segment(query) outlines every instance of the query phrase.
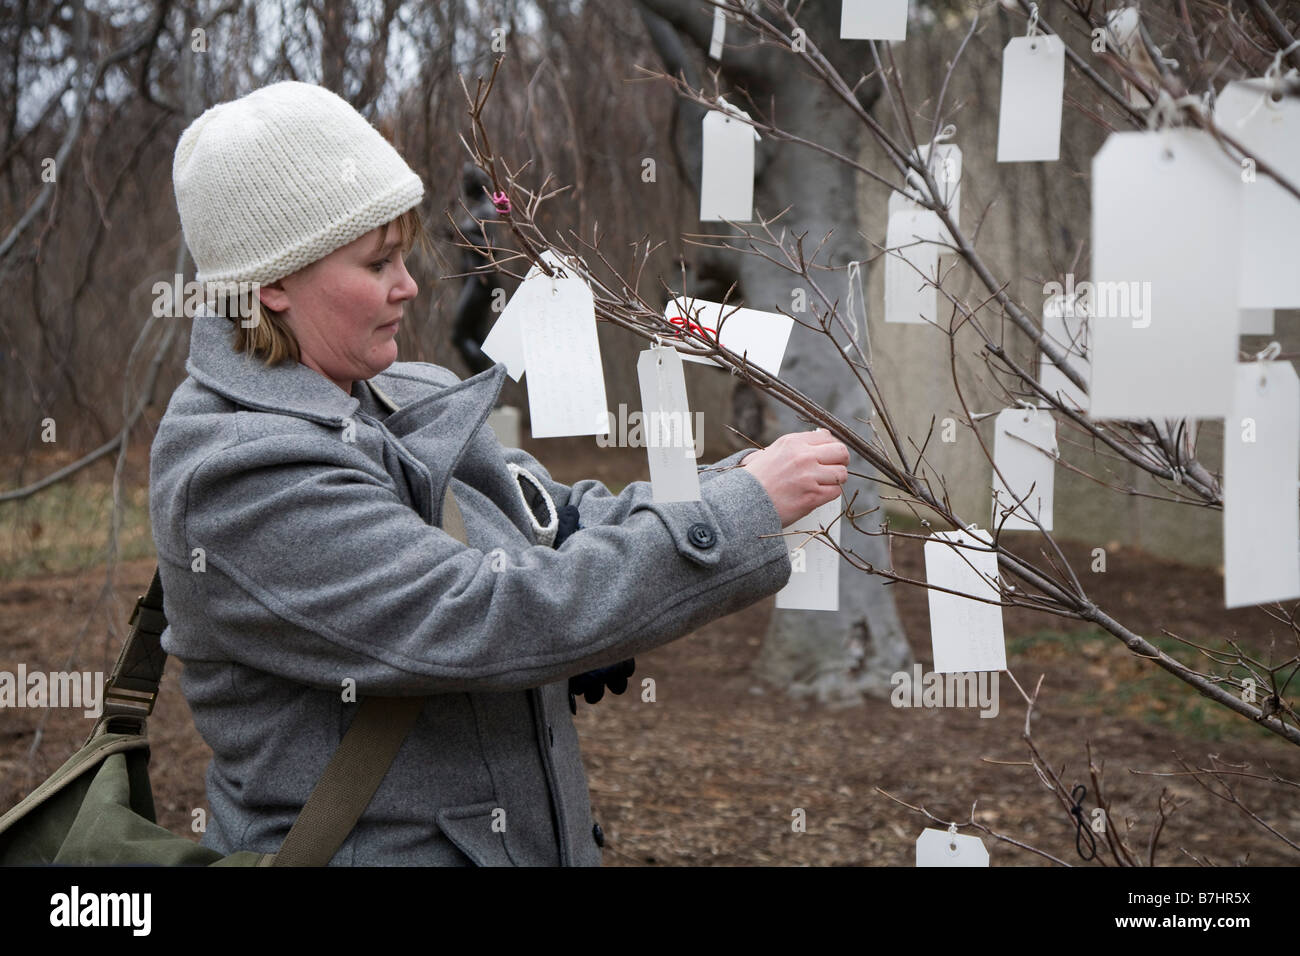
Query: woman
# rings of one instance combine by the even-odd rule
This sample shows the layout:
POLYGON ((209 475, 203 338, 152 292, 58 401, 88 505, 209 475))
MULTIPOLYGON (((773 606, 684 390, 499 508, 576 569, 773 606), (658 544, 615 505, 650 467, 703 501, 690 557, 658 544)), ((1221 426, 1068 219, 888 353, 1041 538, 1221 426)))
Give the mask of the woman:
POLYGON ((254 317, 195 316, 186 378, 173 395, 154 442, 151 463, 151 512, 169 623, 163 648, 183 661, 182 688, 213 757, 207 776, 209 823, 202 843, 219 851, 276 851, 366 696, 429 698, 361 818, 330 864, 599 865, 601 833, 594 821, 567 693, 567 678, 663 644, 780 590, 792 571, 781 527, 839 494, 848 450, 824 431, 784 436, 766 450, 742 452, 701 473, 701 501, 655 503, 648 483, 634 482, 616 497, 595 480, 564 486, 523 450, 502 448, 485 422, 506 376, 501 364, 463 381, 439 365, 395 361, 403 305, 419 291, 402 261, 416 234, 423 184, 379 133, 342 99, 320 87, 287 81, 207 110, 180 137, 173 169, 178 210, 200 282, 258 283, 254 317), (443 494, 450 486, 463 514, 466 545, 441 530, 443 494), (583 528, 554 549, 558 510, 576 507, 583 528))

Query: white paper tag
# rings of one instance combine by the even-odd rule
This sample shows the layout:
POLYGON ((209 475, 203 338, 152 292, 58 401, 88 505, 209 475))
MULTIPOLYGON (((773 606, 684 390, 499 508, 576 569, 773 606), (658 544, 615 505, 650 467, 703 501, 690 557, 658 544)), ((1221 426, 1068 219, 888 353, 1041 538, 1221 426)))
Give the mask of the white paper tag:
MULTIPOLYGON (((496 362, 506 365, 508 373, 517 383, 526 371, 520 322, 526 299, 516 300, 516 296, 512 296, 482 344, 482 351, 496 362)), ((547 249, 539 256, 553 268, 565 268, 562 260, 553 250, 547 249)), ((535 263, 530 268, 516 293, 532 278, 544 274, 535 263)))
POLYGON ((519 299, 521 335, 526 368, 532 435, 537 438, 577 435, 607 435, 609 429, 605 385, 591 291, 583 279, 575 275, 550 278, 540 273, 522 283, 512 302, 519 299))
MULTIPOLYGON (((1114 50, 1131 64, 1138 62, 1138 50, 1142 50, 1141 59, 1149 64, 1149 57, 1146 53, 1139 35, 1139 14, 1136 6, 1127 6, 1122 8, 1111 10, 1107 15, 1107 30, 1106 47, 1114 50)), ((1130 105, 1139 109, 1143 109, 1151 105, 1146 96, 1140 92, 1136 86, 1122 78, 1121 82, 1130 105)))
POLYGON ((1240 334, 1274 335, 1274 310, 1270 308, 1243 308, 1240 312, 1240 334))
MULTIPOLYGON (((1300 220, 1300 199, 1282 189, 1272 177, 1258 172, 1249 161, 1238 170, 1242 197, 1239 304, 1244 308, 1300 308, 1300 233, 1295 226, 1300 220)), ((1300 182, 1300 99, 1287 95, 1274 103, 1264 80, 1228 83, 1215 102, 1215 122, 1229 135, 1238 140, 1253 155, 1275 169, 1292 184, 1300 182)))
POLYGON ((933 828, 926 828, 916 841, 916 867, 989 867, 989 855, 980 838, 970 835, 957 834, 933 828))
POLYGON ((701 221, 723 221, 748 222, 753 220, 753 193, 755 134, 753 127, 724 111, 711 110, 703 117, 700 216, 701 221))
POLYGON ((1300 506, 1297 502, 1297 481, 1300 476, 1300 381, 1290 361, 1240 363, 1236 366, 1234 405, 1224 427, 1223 517, 1225 573, 1225 606, 1230 608, 1300 598, 1300 506))
POLYGON ((1240 185, 1235 167, 1209 135, 1201 131, 1181 128, 1149 132, 1122 132, 1111 134, 1092 162, 1092 272, 1088 309, 1091 344, 1090 415, 1096 419, 1222 417, 1228 413, 1237 353, 1240 185))
POLYGON ((1045 531, 1052 531, 1054 472, 1057 453, 1056 422, 1047 410, 1017 407, 1004 409, 995 420, 992 527, 1003 531, 1038 530, 1029 516, 1037 517, 1045 531))
POLYGON ((1003 51, 997 162, 1054 161, 1059 159, 1065 61, 1064 46, 1060 38, 1044 35, 1012 37, 1003 51))
POLYGON ((998 581, 997 554, 989 549, 991 542, 987 532, 975 528, 949 532, 935 532, 924 546, 927 584, 934 586, 927 588, 935 672, 1000 671, 1006 668, 1002 605, 971 599, 965 595, 994 601, 1001 600, 998 589, 993 582, 998 581), (949 589, 942 592, 934 587, 949 589), (958 548, 944 542, 953 542, 958 548))
MULTIPOLYGON (((1048 298, 1044 305, 1043 326, 1045 334, 1052 342, 1066 353, 1069 364, 1079 372, 1085 382, 1090 378, 1090 363, 1088 359, 1087 323, 1083 302, 1075 295, 1056 295, 1048 298)), ((1068 406, 1086 413, 1089 407, 1088 395, 1071 381, 1044 352, 1040 352, 1040 383, 1047 393, 1068 406)))
MULTIPOLYGON (((960 204, 963 157, 961 149, 954 143, 945 142, 935 145, 932 158, 930 144, 921 147, 917 155, 919 160, 927 163, 938 190, 937 199, 943 203, 954 225, 960 229, 960 204)), ((915 172, 909 171, 905 186, 906 198, 919 201, 928 195, 924 182, 915 172)), ((953 245, 953 237, 935 212, 928 212, 933 221, 926 231, 935 241, 953 245)))
POLYGON ((842 0, 841 30, 840 39, 867 39, 897 41, 905 40, 908 12, 908 0, 842 0))
POLYGON ((713 27, 709 51, 709 57, 715 60, 720 60, 724 46, 727 17, 726 11, 721 7, 714 7, 713 20, 713 27))
MULTIPOLYGON (((776 593, 776 608, 838 611, 840 555, 823 540, 806 534, 791 534, 784 539, 789 547, 792 573, 787 585, 776 593)), ((785 528, 784 532, 801 531, 814 531, 827 527, 831 538, 838 546, 844 503, 841 496, 818 507, 814 511, 785 528)))
POLYGON ((884 285, 885 289, 885 322, 922 324, 936 319, 938 299, 937 283, 940 246, 932 242, 939 220, 934 213, 921 207, 896 191, 890 196, 886 244, 884 285))
POLYGON ((642 403, 645 440, 651 478, 653 500, 657 502, 700 500, 699 481, 695 458, 694 438, 682 360, 674 348, 653 346, 639 354, 637 367, 642 403))
MULTIPOLYGON (((498 317, 481 346, 482 351, 496 362, 506 365, 508 373, 514 381, 518 382, 526 370, 520 326, 522 311, 518 305, 513 308, 519 289, 511 299, 498 317)), ((519 288, 523 288, 523 282, 519 288)))
MULTIPOLYGON (((725 311, 721 303, 675 297, 665 308, 665 318, 673 325, 715 341, 735 353, 746 356, 748 362, 761 368, 774 376, 778 375, 793 324, 793 318, 776 313, 727 305, 725 311), (722 331, 720 341, 717 336, 720 322, 722 331)), ((722 367, 720 363, 711 358, 682 353, 683 360, 722 367)))

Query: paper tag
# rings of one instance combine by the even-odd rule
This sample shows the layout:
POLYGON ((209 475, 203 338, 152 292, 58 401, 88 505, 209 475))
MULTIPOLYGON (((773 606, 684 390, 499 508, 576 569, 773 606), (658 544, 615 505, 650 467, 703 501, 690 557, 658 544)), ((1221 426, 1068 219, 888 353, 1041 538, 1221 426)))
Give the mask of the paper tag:
MULTIPOLYGON (((1043 325, 1045 335, 1057 346, 1066 352, 1068 363, 1077 370, 1086 382, 1090 376, 1090 363, 1088 359, 1087 322, 1083 304, 1076 295, 1057 295, 1048 298, 1044 306, 1043 325)), ((1047 393, 1068 406, 1084 412, 1089 408, 1088 395, 1071 381, 1044 352, 1040 352, 1040 383, 1047 393)))
MULTIPOLYGON (((675 297, 665 308, 665 318, 673 325, 712 340, 738 354, 746 356, 748 362, 761 368, 774 376, 778 375, 793 324, 793 318, 776 313, 737 307, 704 300, 675 297), (717 336, 720 322, 722 330, 720 341, 717 336)), ((685 361, 722 366, 715 359, 681 353, 685 361)))
POLYGON ((927 584, 959 593, 927 588, 935 672, 1000 671, 1006 668, 1002 605, 973 600, 963 595, 1000 601, 1000 594, 993 581, 998 581, 997 554, 989 549, 991 542, 986 531, 967 529, 953 532, 935 532, 924 547, 927 584), (955 548, 945 541, 964 546, 955 548))
POLYGON ((1049 411, 1018 407, 1005 409, 995 419, 992 527, 1003 531, 1038 530, 1029 516, 1037 517, 1045 531, 1052 531, 1054 471, 1057 453, 1056 423, 1049 411))
POLYGON ((695 462, 694 441, 682 359, 674 348, 653 346, 639 354, 637 367, 642 403, 646 447, 651 478, 653 501, 700 501, 698 472, 695 462))
MULTIPOLYGON (((1132 5, 1112 10, 1107 15, 1107 32, 1106 47, 1114 49, 1131 64, 1144 63, 1150 68, 1150 59, 1143 46, 1139 36, 1139 14, 1137 8, 1132 5)), ((1125 79, 1120 79, 1129 104, 1138 109, 1146 109, 1150 104, 1146 96, 1125 79)))
POLYGON ((916 867, 989 867, 989 855, 980 838, 927 827, 916 840, 916 867))
POLYGON ((1240 310, 1240 334, 1274 335, 1274 310, 1270 308, 1245 308, 1240 310))
MULTIPOLYGON (((496 362, 506 365, 508 373, 517 383, 526 371, 520 322, 525 301, 512 296, 494 324, 481 346, 482 351, 496 362)), ((548 248, 542 252, 540 257, 552 267, 563 269, 564 265, 560 257, 548 248)), ((543 274, 539 267, 535 264, 530 267, 519 289, 530 279, 543 274)))
POLYGON ((721 7, 714 7, 713 20, 713 27, 709 51, 709 57, 715 60, 720 60, 724 45, 727 18, 726 11, 721 7))
POLYGON ((908 0, 842 0, 841 39, 859 39, 901 41, 905 39, 908 13, 908 0))
POLYGON ((885 322, 925 324, 936 319, 938 298, 937 283, 940 246, 929 240, 935 236, 935 227, 940 222, 934 213, 919 206, 897 192, 890 197, 886 242, 885 269, 885 322))
POLYGON ((700 216, 701 221, 723 221, 750 222, 753 218, 753 190, 755 141, 754 128, 724 111, 711 110, 703 117, 700 216))
POLYGON ((1091 348, 1090 415, 1095 419, 1221 417, 1229 411, 1237 352, 1240 185, 1235 166, 1207 133, 1182 128, 1148 132, 1112 133, 1092 162, 1092 272, 1088 307, 1091 348))
MULTIPOLYGON (((1252 163, 1247 162, 1237 169, 1242 197, 1239 303, 1243 308, 1300 308, 1300 237, 1295 226, 1300 220, 1300 200, 1280 187, 1272 177, 1256 171, 1252 163)), ((1230 82, 1218 97, 1215 106, 1215 123, 1256 157, 1272 167, 1292 184, 1300 182, 1300 103, 1295 96, 1285 96, 1275 103, 1270 95, 1268 80, 1230 82)))
POLYGON ((1064 46, 1058 37, 1038 35, 1012 38, 1004 49, 998 141, 997 162, 1054 161, 1059 159, 1065 61, 1064 46))
POLYGON ((532 435, 537 438, 577 435, 608 435, 609 428, 605 386, 591 290, 576 274, 552 278, 540 273, 524 281, 511 303, 519 299, 521 335, 526 368, 532 435))
MULTIPOLYGON (((935 145, 932 159, 930 144, 921 147, 917 155, 918 160, 927 163, 939 193, 936 198, 943 203, 954 225, 960 229, 960 198, 963 158, 961 148, 954 143, 944 143, 935 145)), ((905 187, 906 198, 919 201, 928 195, 924 182, 915 172, 908 170, 905 187)), ((951 234, 935 212, 927 211, 933 222, 926 231, 935 241, 953 245, 951 234)))
MULTIPOLYGON (((524 373, 526 366, 524 357, 522 337, 520 329, 521 308, 515 302, 519 290, 515 294, 504 308, 481 345, 481 350, 496 362, 506 365, 508 373, 514 381, 518 382, 524 373)), ((519 289, 524 288, 521 282, 519 289)))
MULTIPOLYGON (((787 585, 776 593, 776 608, 838 611, 840 555, 822 539, 805 534, 791 534, 784 539, 789 547, 792 573, 787 585)), ((821 505, 808 515, 785 528, 785 532, 812 531, 825 527, 837 546, 841 540, 840 531, 844 504, 841 496, 821 505)))
POLYGON ((1223 516, 1225 573, 1225 607, 1230 608, 1300 598, 1300 553, 1296 552, 1300 531, 1300 507, 1297 503, 1297 480, 1300 475, 1300 381, 1290 361, 1240 363, 1236 366, 1234 404, 1224 428, 1223 516))

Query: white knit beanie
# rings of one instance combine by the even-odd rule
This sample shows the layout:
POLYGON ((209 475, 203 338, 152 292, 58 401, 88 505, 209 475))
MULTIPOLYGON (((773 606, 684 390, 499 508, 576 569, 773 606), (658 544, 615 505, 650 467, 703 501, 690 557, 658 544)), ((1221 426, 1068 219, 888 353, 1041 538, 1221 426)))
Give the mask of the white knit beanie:
POLYGON ((184 237, 197 266, 196 282, 246 282, 266 284, 290 274, 392 220, 421 201, 425 190, 420 178, 385 139, 360 113, 338 95, 317 85, 288 81, 268 85, 236 100, 212 106, 190 124, 179 139, 173 162, 173 184, 184 237))

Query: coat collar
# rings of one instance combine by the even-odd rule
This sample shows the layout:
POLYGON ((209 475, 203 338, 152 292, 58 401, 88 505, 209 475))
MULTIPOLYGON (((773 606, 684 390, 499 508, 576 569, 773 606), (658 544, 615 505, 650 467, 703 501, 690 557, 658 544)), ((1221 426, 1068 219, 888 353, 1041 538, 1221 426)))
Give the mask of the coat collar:
MULTIPOLYGON (((200 310, 194 317, 186 371, 200 383, 240 405, 257 410, 290 415, 337 427, 356 412, 361 402, 354 395, 348 395, 323 376, 298 362, 269 367, 261 360, 234 350, 234 326, 228 319, 200 310)), ((423 368, 419 363, 395 363, 392 376, 382 372, 371 380, 381 403, 402 405, 412 379, 424 379, 427 385, 455 396, 457 403, 467 403, 473 408, 462 408, 456 418, 480 422, 493 407, 504 382, 506 368, 499 364, 471 378, 449 386, 438 384, 417 371, 423 368)))

